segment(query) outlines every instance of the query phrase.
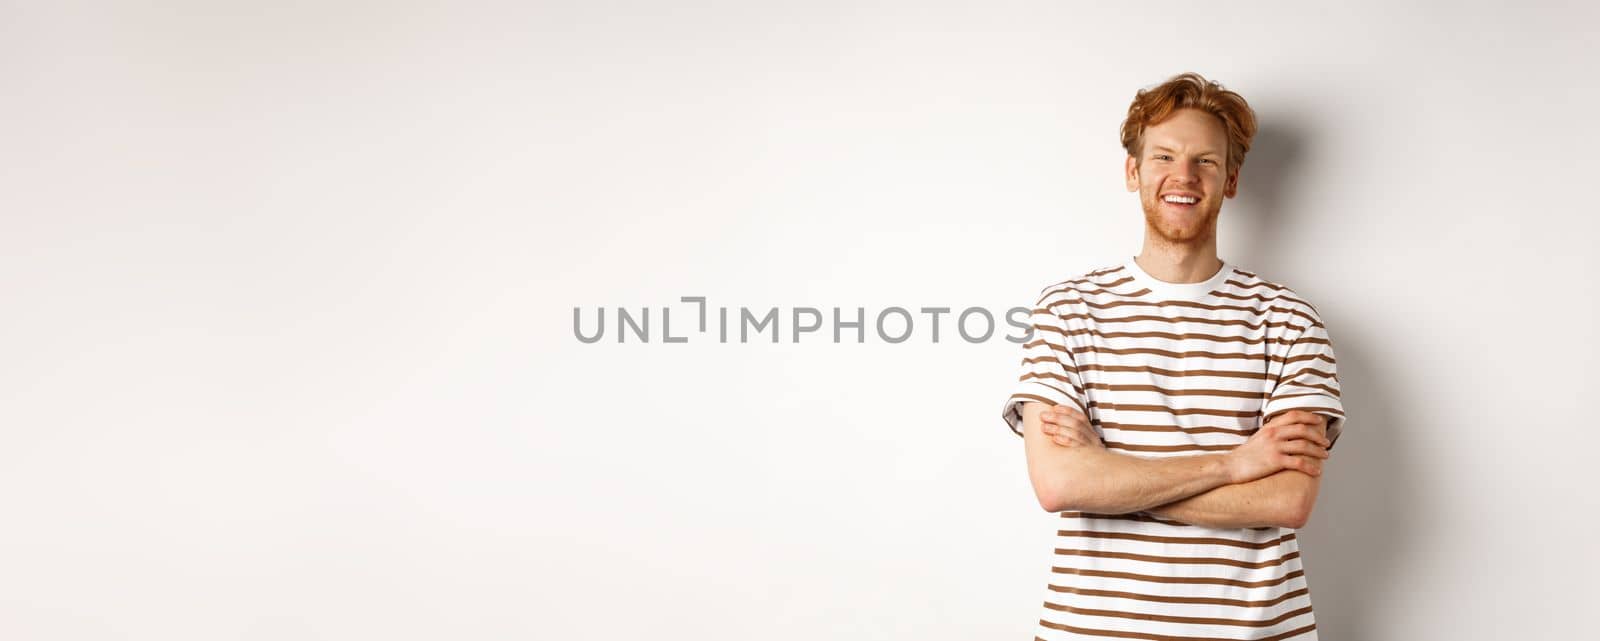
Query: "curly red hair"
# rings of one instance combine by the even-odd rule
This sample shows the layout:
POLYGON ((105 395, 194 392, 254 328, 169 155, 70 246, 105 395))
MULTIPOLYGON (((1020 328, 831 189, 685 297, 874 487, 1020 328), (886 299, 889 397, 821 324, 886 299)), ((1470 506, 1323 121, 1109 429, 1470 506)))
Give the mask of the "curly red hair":
POLYGON ((1255 114, 1241 95, 1228 89, 1193 72, 1187 72, 1178 75, 1152 88, 1139 90, 1129 108, 1127 117, 1121 127, 1121 142, 1128 155, 1140 160, 1145 128, 1163 122, 1179 109, 1192 108, 1208 113, 1219 119, 1225 129, 1229 144, 1227 156, 1227 173, 1232 174, 1240 168, 1258 127, 1255 114))

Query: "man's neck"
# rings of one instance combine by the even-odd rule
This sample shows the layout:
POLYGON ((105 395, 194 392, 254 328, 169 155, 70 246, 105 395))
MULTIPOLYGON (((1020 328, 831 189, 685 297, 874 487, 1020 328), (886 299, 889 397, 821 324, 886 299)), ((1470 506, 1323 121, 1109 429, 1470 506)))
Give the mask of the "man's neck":
POLYGON ((1222 264, 1218 256, 1214 245, 1200 247, 1190 246, 1169 246, 1155 247, 1147 243, 1135 260, 1146 273, 1160 280, 1172 283, 1190 283, 1203 282, 1216 275, 1222 264))

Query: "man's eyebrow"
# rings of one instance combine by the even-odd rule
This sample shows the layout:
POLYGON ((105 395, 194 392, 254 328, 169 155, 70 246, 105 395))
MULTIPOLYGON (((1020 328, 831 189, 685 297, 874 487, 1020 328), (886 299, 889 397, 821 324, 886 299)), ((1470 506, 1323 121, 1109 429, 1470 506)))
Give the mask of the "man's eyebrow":
MULTIPOLYGON (((1153 145, 1151 149, 1154 151, 1164 151, 1170 153, 1176 153, 1175 149, 1161 145, 1153 145)), ((1213 150, 1202 150, 1196 155, 1207 155, 1220 156, 1221 152, 1213 150)))

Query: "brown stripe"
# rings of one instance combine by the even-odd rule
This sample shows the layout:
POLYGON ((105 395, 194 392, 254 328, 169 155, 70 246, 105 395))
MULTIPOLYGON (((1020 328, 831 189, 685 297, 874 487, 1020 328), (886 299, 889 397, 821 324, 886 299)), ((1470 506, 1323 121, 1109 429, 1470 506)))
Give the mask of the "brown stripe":
POLYGON ((1117 578, 1159 583, 1229 585, 1239 587, 1265 587, 1281 584, 1304 575, 1304 570, 1296 570, 1278 578, 1255 581, 1247 581, 1217 577, 1178 577, 1140 574, 1127 572, 1095 570, 1060 567, 1052 567, 1053 573, 1106 578, 1117 578))
MULTIPOLYGON (((1265 361, 1286 361, 1284 357, 1275 357, 1262 353, 1255 354, 1239 352, 1223 353, 1200 350, 1188 350, 1181 352, 1152 348, 1126 348, 1116 349, 1091 346, 1079 348, 1069 348, 1064 345, 1058 345, 1040 339, 1024 345, 1024 348, 1044 346, 1074 355, 1088 353, 1097 355, 1102 352, 1115 355, 1136 354, 1151 354, 1179 358, 1199 357, 1222 358, 1235 358, 1265 361)), ((1309 360, 1312 356, 1308 355, 1296 360, 1309 360)))
POLYGON ((1121 423, 1091 419, 1091 424, 1099 426, 1103 429, 1113 429, 1122 431, 1143 432, 1155 432, 1196 434, 1217 433, 1248 437, 1256 430, 1243 428, 1237 429, 1213 426, 1190 427, 1170 425, 1154 425, 1121 423))
POLYGON ((1022 399, 1036 401, 1052 406, 1058 405, 1055 400, 1039 396, 1023 393, 1015 393, 1011 395, 1011 400, 1022 399))
POLYGON ((1289 541, 1296 540, 1296 534, 1290 533, 1265 542, 1252 542, 1216 537, 1183 537, 1163 536, 1126 532, 1109 532, 1093 530, 1058 530, 1056 535, 1098 538, 1133 540, 1151 542, 1181 544, 1206 544, 1225 545, 1251 549, 1263 549, 1280 545, 1289 541))
POLYGON ((1064 376, 1050 372, 1028 372, 1019 377, 1019 382, 1024 382, 1030 380, 1034 380, 1040 384, 1051 388, 1066 394, 1067 392, 1059 387, 1038 381, 1035 379, 1042 379, 1046 378, 1063 382, 1068 383, 1076 392, 1079 397, 1086 397, 1087 395, 1083 388, 1075 382, 1064 376))
POLYGON ((1205 408, 1173 408, 1162 405, 1128 404, 1111 403, 1091 400, 1088 406, 1115 411, 1139 411, 1162 412, 1180 416, 1195 415, 1220 416, 1228 416, 1240 418, 1247 418, 1259 416, 1260 410, 1236 410, 1205 408))
POLYGON ((1297 339, 1289 339, 1281 337, 1270 338, 1266 337, 1254 338, 1243 336, 1221 336, 1194 332, 1174 333, 1153 331, 1137 332, 1103 332, 1094 328, 1070 330, 1048 326, 1034 324, 1035 331, 1048 332, 1063 336, 1068 336, 1085 334, 1098 336, 1104 339, 1125 338, 1137 339, 1146 338, 1161 338, 1174 341, 1190 339, 1205 340, 1220 343, 1236 343, 1249 345, 1264 344, 1292 345, 1297 344, 1329 343, 1327 340, 1313 337, 1301 337, 1297 339))
MULTIPOLYGON (((1111 267, 1087 273, 1083 276, 1047 287, 1042 291, 1041 299, 1073 289, 1072 285, 1089 284, 1092 277, 1108 274, 1119 271, 1121 267, 1111 267)), ((1121 284, 1132 280, 1131 276, 1108 284, 1092 283, 1103 287, 1121 284)))
POLYGON ((1063 511, 1058 514, 1063 518, 1119 520, 1145 522, 1181 527, 1189 527, 1190 524, 1155 517, 1143 512, 1120 514, 1102 514, 1077 511, 1063 511))
MULTIPOLYGON (((1243 301, 1258 301, 1268 303, 1280 301, 1298 303, 1304 305, 1311 310, 1312 315, 1316 313, 1315 308, 1310 305, 1307 301, 1294 297, 1282 295, 1267 296, 1257 293, 1251 293, 1254 295, 1246 295, 1229 292, 1224 292, 1219 289, 1212 292, 1212 294, 1220 298, 1226 298, 1243 301)), ((1303 318, 1306 315, 1301 314, 1303 318)), ((1314 320, 1309 317, 1308 320, 1314 320)))
MULTIPOLYGON (((1025 355, 1021 362, 1024 364, 1032 364, 1040 362, 1053 362, 1062 366, 1063 369, 1077 372, 1077 366, 1069 354, 1068 360, 1064 362, 1055 357, 1053 352, 1042 355, 1029 357, 1025 355)), ((1050 344, 1046 343, 1046 345, 1053 348, 1055 344, 1050 344)), ((1027 345, 1024 345, 1024 348, 1033 349, 1027 345)))
POLYGON ((1309 302, 1291 294, 1290 288, 1277 284, 1258 279, 1257 282, 1249 284, 1235 280, 1229 279, 1224 282, 1224 285, 1233 285, 1243 289, 1264 288, 1272 291, 1278 294, 1279 299, 1290 301, 1304 305, 1309 308, 1315 313, 1315 308, 1311 306, 1309 302))
POLYGON ((1275 598, 1263 600, 1246 600, 1215 597, 1193 597, 1154 595, 1121 591, 1080 588, 1050 584, 1047 588, 1052 591, 1085 595, 1121 598, 1154 602, 1211 605, 1222 605, 1240 607, 1269 607, 1290 599, 1309 594, 1308 588, 1303 588, 1285 593, 1275 598))
POLYGON ((1027 372, 1019 377, 1018 381, 1024 381, 1035 378, 1047 378, 1071 384, 1072 380, 1065 376, 1051 372, 1027 372))
POLYGON ((1328 412, 1336 415, 1341 418, 1345 418, 1345 413, 1341 410, 1323 406, 1293 406, 1288 408, 1278 410, 1274 413, 1274 417, 1285 412, 1293 410, 1297 410, 1315 413, 1328 412))
POLYGON ((1083 608, 1046 602, 1045 607, 1054 610, 1086 615, 1123 618, 1195 625, 1225 625, 1249 627, 1267 627, 1281 623, 1286 620, 1311 612, 1312 608, 1308 605, 1302 608, 1284 613, 1270 619, 1260 620, 1207 617, 1193 617, 1126 612, 1110 610, 1083 608))
MULTIPOLYGON (((1328 395, 1320 392, 1308 392, 1310 393, 1292 394, 1286 394, 1274 396, 1269 400, 1278 400, 1301 397, 1314 396, 1326 396, 1328 395)), ((1333 395, 1336 399, 1338 396, 1337 391, 1335 389, 1333 395)))
MULTIPOLYGON (((1035 383, 1054 390, 1072 399, 1073 395, 1066 390, 1054 385, 1035 380, 1035 383)), ((1087 396, 1082 389, 1074 385, 1074 390, 1076 390, 1078 398, 1082 398, 1087 396)))
POLYGON ((1250 569, 1259 569, 1278 566, 1291 560, 1299 558, 1299 551, 1294 551, 1270 561, 1250 562, 1220 557, 1186 557, 1092 550, 1080 550, 1057 548, 1053 551, 1059 556, 1079 556, 1099 558, 1109 558, 1167 564, 1207 564, 1222 565, 1250 569))
MULTIPOLYGON (((1211 637, 1176 636, 1137 632, 1131 632, 1085 628, 1052 622, 1041 618, 1040 624, 1054 629, 1082 634, 1123 638, 1142 639, 1150 641, 1238 641, 1234 639, 1211 637)), ((1256 641, 1279 641, 1310 632, 1315 629, 1315 623, 1280 634, 1267 637, 1261 637, 1256 641)))
POLYGON ((1119 261, 1119 263, 1102 269, 1091 274, 1092 275, 1112 274, 1119 273, 1126 273, 1123 265, 1119 261))
MULTIPOLYGON (((1073 354, 1089 353, 1097 356, 1101 353, 1117 355, 1130 354, 1151 354, 1171 357, 1180 359, 1198 357, 1221 358, 1235 358, 1257 360, 1270 362, 1274 360, 1287 361, 1285 357, 1272 357, 1265 352, 1260 353, 1240 352, 1220 352, 1197 349, 1186 349, 1182 351, 1176 351, 1154 347, 1127 347, 1123 348, 1103 347, 1091 344, 1082 348, 1074 348, 1069 351, 1073 354)), ((1309 357, 1316 355, 1305 355, 1309 357)))
POLYGON ((1267 399, 1267 393, 1244 390, 1201 389, 1180 389, 1168 388, 1152 385, 1090 383, 1085 386, 1090 389, 1103 389, 1111 392, 1122 391, 1147 391, 1156 392, 1169 396, 1202 396, 1259 399, 1267 399))
POLYGON ((1115 296, 1127 296, 1148 293, 1149 289, 1142 289, 1137 292, 1121 292, 1110 289, 1130 283, 1134 280, 1130 276, 1106 282, 1094 282, 1082 279, 1061 284, 1044 291, 1038 300, 1040 304, 1053 297, 1059 297, 1065 294, 1076 294, 1076 300, 1083 300, 1082 296, 1086 294, 1103 294, 1115 296))
MULTIPOLYGON (((1337 380, 1336 372, 1319 370, 1309 366, 1305 366, 1295 371, 1289 378, 1294 378, 1304 374, 1314 374, 1328 379, 1337 380)), ((1281 381, 1285 373, 1280 373, 1279 380, 1281 381)))
MULTIPOLYGON (((1045 397, 1024 393, 1013 393, 1010 397, 1009 401, 1015 401, 1020 399, 1025 400, 1030 400, 1040 402, 1053 407, 1059 405, 1057 401, 1045 397)), ((1079 407, 1079 410, 1087 414, 1086 408, 1079 407)), ((1020 408, 1015 410, 1020 417, 1020 408)))
POLYGON ((1198 444, 1178 445, 1155 445, 1126 443, 1110 440, 1103 440, 1103 444, 1106 449, 1139 452, 1161 452, 1165 453, 1184 452, 1217 452, 1228 451, 1236 448, 1239 444, 1215 445, 1202 445, 1198 444))
POLYGON ((1292 293, 1292 289, 1280 284, 1271 282, 1252 276, 1250 277, 1257 282, 1249 283, 1231 279, 1225 280, 1225 284, 1229 284, 1248 289, 1251 288, 1264 288, 1280 294, 1288 298, 1293 298, 1289 295, 1292 293))
POLYGON ((1284 357, 1260 353, 1230 352, 1214 352, 1202 350, 1187 350, 1180 352, 1155 348, 1099 348, 1093 345, 1080 348, 1069 348, 1064 345, 1052 344, 1042 338, 1022 345, 1025 349, 1034 347, 1043 346, 1073 355, 1087 353, 1097 354, 1104 353, 1117 355, 1134 354, 1151 354, 1177 358, 1205 357, 1224 359, 1232 358, 1285 363, 1321 358, 1332 363, 1336 362, 1332 357, 1321 354, 1311 354, 1298 357, 1284 357))
MULTIPOLYGON (((1196 369, 1192 370, 1170 370, 1146 364, 1136 365, 1120 365, 1086 364, 1078 368, 1083 371, 1130 372, 1141 372, 1170 377, 1178 377, 1203 376, 1241 378, 1261 380, 1267 378, 1267 374, 1263 371, 1252 372, 1246 371, 1196 369)), ((1031 364, 1039 362, 1061 362, 1053 356, 1039 356, 1030 358, 1024 358, 1022 363, 1031 364)))
MULTIPOLYGON (((1049 308, 1036 308, 1030 311, 1035 314, 1045 313, 1053 315, 1058 319, 1065 321, 1075 319, 1089 320, 1099 325, 1144 321, 1173 323, 1184 322, 1225 326, 1241 326, 1253 331, 1277 327, 1285 328, 1284 335, 1305 332, 1308 327, 1287 322, 1274 322, 1263 319, 1260 323, 1252 323, 1244 319, 1223 319, 1187 316, 1140 315, 1124 316, 1099 316, 1089 313, 1074 313, 1060 314, 1049 308)), ((1294 312, 1291 308, 1273 308, 1264 311, 1294 312)))
MULTIPOLYGON (((1315 327, 1324 327, 1319 318, 1300 310, 1289 307, 1275 307, 1269 305, 1266 309, 1236 305, 1203 303, 1185 300, 1165 300, 1155 301, 1133 300, 1123 300, 1104 302, 1082 299, 1086 307, 1097 310, 1105 310, 1123 307, 1154 307, 1159 308, 1176 307, 1214 311, 1232 310, 1258 315, 1271 311, 1285 312, 1300 317, 1315 327)), ((1053 309, 1060 302, 1048 305, 1035 305, 1053 309)), ((1149 290, 1142 290, 1141 294, 1149 290)))
MULTIPOLYGON (((1099 289, 1073 287, 1071 290, 1078 294, 1080 297, 1085 294, 1106 294, 1120 296, 1126 296, 1130 294, 1107 289, 1103 288, 1099 289)), ((1046 293, 1046 297, 1066 293, 1067 289, 1046 293)), ((1118 281, 1110 285, 1119 285, 1127 281, 1118 281)), ((1149 290, 1140 290, 1146 292, 1149 290)))
POLYGON ((1061 374, 1047 371, 1039 372, 1033 371, 1029 371, 1019 376, 1018 381, 1020 382, 1037 379, 1049 379, 1067 383, 1081 394, 1083 394, 1083 388, 1070 378, 1061 374))
POLYGON ((1339 390, 1330 390, 1322 385, 1315 385, 1315 387, 1321 387, 1331 393, 1314 392, 1300 393, 1283 393, 1283 395, 1272 396, 1270 399, 1276 401, 1285 400, 1285 398, 1299 398, 1299 396, 1333 396, 1333 398, 1339 398, 1339 390))
POLYGON ((1319 389, 1336 398, 1340 396, 1340 390, 1325 384, 1313 383, 1305 383, 1290 381, 1280 383, 1280 388, 1285 385, 1310 389, 1319 389))
POLYGON ((1291 363, 1312 360, 1321 359, 1327 361, 1331 364, 1336 365, 1336 359, 1330 354, 1317 353, 1315 354, 1309 354, 1281 359, 1285 366, 1291 363))

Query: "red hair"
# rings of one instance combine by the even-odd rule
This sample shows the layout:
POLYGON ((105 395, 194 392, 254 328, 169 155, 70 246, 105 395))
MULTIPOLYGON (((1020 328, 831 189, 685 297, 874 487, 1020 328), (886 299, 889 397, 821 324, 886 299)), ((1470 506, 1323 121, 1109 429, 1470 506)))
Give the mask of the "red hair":
POLYGON ((1224 127, 1229 144, 1227 155, 1227 173, 1232 174, 1242 165, 1257 127, 1255 114, 1242 96, 1192 71, 1178 75, 1152 88, 1139 90, 1129 108, 1127 117, 1121 128, 1121 143, 1130 156, 1140 160, 1145 128, 1165 121, 1177 110, 1187 108, 1197 109, 1218 118, 1224 127))

